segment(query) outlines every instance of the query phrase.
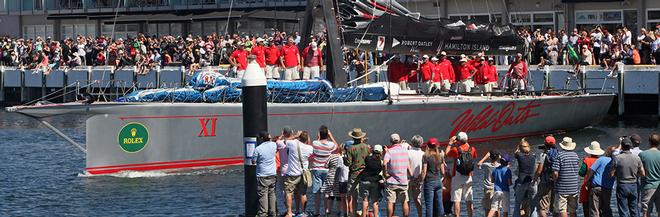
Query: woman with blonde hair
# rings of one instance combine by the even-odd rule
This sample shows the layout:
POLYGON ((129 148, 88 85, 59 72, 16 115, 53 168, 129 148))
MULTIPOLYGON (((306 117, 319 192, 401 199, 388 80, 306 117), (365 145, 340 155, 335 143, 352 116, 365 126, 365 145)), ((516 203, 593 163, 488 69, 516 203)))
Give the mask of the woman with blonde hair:
POLYGON ((517 173, 517 179, 514 184, 515 194, 515 205, 513 211, 513 216, 518 217, 522 215, 527 216, 531 216, 534 211, 535 204, 532 203, 536 193, 536 183, 532 182, 535 171, 535 165, 536 159, 535 154, 531 151, 531 147, 526 138, 523 138, 519 144, 517 149, 515 152, 515 158, 518 164, 517 173))

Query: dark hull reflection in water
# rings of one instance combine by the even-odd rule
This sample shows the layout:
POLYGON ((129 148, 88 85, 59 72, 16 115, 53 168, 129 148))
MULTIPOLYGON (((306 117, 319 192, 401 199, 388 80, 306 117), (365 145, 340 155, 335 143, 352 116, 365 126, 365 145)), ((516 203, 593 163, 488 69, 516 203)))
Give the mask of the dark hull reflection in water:
MULTIPOLYGON (((84 154, 69 145, 33 120, 16 114, 0 112, 0 172, 0 214, 11 216, 33 216, 56 215, 89 216, 152 215, 156 216, 169 215, 205 215, 234 216, 243 213, 243 178, 241 169, 217 171, 195 171, 172 174, 156 172, 142 173, 120 173, 115 176, 93 177, 86 177, 79 174, 84 168, 84 154)), ((620 122, 613 118, 608 118, 599 125, 578 131, 566 133, 557 137, 570 136, 578 143, 578 153, 584 157, 583 149, 591 140, 599 140, 603 146, 616 144, 618 136, 637 133, 645 137, 660 126, 657 121, 643 118, 620 122)), ((85 142, 85 118, 77 116, 52 117, 54 123, 75 140, 81 142, 85 142)), ((513 153, 518 139, 475 144, 481 157, 490 148, 513 153)), ((480 200, 482 196, 482 184, 483 172, 477 172, 475 179, 475 216, 483 216, 480 200)), ((529 138, 532 144, 542 144, 542 137, 529 138)), ((314 200, 310 199, 308 210, 312 210, 314 200)), ((416 213, 412 205, 411 215, 416 213)), ((644 143, 642 149, 647 148, 648 144, 644 143)), ((279 200, 278 204, 281 209, 283 204, 279 200)), ((514 170, 518 166, 513 162, 514 170)))

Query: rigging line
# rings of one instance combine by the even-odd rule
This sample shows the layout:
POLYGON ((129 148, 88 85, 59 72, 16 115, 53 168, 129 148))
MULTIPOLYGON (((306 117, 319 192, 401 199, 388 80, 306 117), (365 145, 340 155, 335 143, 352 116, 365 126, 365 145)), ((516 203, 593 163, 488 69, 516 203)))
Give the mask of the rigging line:
MULTIPOLYGON (((458 14, 461 14, 460 8, 458 4, 457 0, 454 0, 455 5, 456 7, 456 11, 457 9, 458 14)), ((459 16, 459 20, 462 20, 462 16, 459 16)))
POLYGON ((473 15, 475 12, 474 5, 473 4, 473 0, 470 0, 471 10, 473 15))
POLYGON ((375 18, 374 14, 376 9, 376 4, 373 4, 374 6, 371 12, 371 18, 365 29, 365 31, 362 36, 360 40, 360 44, 359 42, 357 46, 356 45, 356 50, 359 49, 362 43, 362 42, 366 36, 366 34, 367 34, 372 22, 373 22, 375 18))
POLYGON ((439 21, 441 18, 440 9, 440 5, 439 0, 436 0, 436 3, 437 15, 439 21))
POLYGON ((228 30, 231 17, 231 12, 232 14, 234 0, 231 0, 228 14, 227 21, 225 27, 225 34, 228 34, 228 30))

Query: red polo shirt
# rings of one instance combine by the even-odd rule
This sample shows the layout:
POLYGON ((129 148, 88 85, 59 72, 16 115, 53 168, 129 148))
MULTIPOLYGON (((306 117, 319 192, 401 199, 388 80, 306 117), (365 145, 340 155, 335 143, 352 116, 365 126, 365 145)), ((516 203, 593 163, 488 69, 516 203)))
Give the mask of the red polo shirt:
POLYGON ((451 62, 447 59, 443 59, 438 65, 439 65, 438 69, 440 72, 442 76, 442 79, 447 80, 448 80, 452 83, 454 83, 456 81, 454 69, 451 62))
POLYGON ((268 65, 276 65, 279 63, 280 51, 279 47, 278 47, 274 45, 267 47, 265 50, 265 63, 268 65))
POLYGON ((288 68, 294 67, 299 65, 299 61, 298 56, 300 52, 299 51, 296 45, 284 45, 281 50, 281 54, 284 58, 284 66, 288 68))
POLYGON ((243 49, 244 50, 235 50, 231 55, 231 57, 235 59, 235 60, 238 64, 237 66, 237 70, 245 70, 247 66, 247 59, 248 53, 247 51, 243 49))
POLYGON ((484 84, 492 82, 497 82, 498 80, 498 76, 496 68, 494 65, 487 64, 483 64, 478 70, 476 74, 475 75, 475 82, 478 84, 484 84))
POLYGON ((457 67, 457 71, 456 71, 459 82, 464 80, 470 78, 471 74, 471 71, 475 69, 474 67, 468 64, 464 65, 458 65, 457 67))
POLYGON ((407 68, 404 64, 397 61, 398 62, 393 62, 389 64, 388 69, 388 73, 389 81, 397 83, 401 81, 407 81, 407 73, 405 72, 407 68))
POLYGON ((306 67, 310 67, 319 66, 322 61, 322 55, 321 51, 318 47, 315 52, 311 53, 309 51, 310 49, 314 49, 309 46, 304 48, 302 53, 302 57, 304 60, 304 64, 306 67))
POLYGON ((256 56, 256 61, 263 69, 265 66, 265 52, 266 48, 262 46, 256 46, 252 48, 251 53, 251 54, 256 56))
POLYGON ((432 75, 435 68, 435 64, 429 61, 426 62, 420 66, 421 70, 422 81, 427 81, 431 80, 432 75))

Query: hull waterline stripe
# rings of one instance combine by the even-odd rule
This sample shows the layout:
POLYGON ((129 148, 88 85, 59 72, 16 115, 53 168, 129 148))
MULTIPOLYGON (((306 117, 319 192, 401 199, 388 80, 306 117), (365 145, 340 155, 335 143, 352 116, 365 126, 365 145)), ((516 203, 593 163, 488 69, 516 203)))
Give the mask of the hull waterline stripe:
MULTIPOLYGON (((156 170, 179 169, 200 167, 219 166, 232 166, 244 164, 243 156, 234 156, 236 157, 204 159, 196 160, 189 160, 165 162, 157 162, 138 164, 130 164, 111 166, 107 166, 86 168, 87 172, 94 175, 109 174, 125 171, 147 171, 156 170)), ((489 140, 499 140, 527 136, 538 135, 553 131, 539 131, 541 132, 522 133, 497 136, 491 136, 474 138, 469 141, 477 142, 481 142, 489 140)), ((553 132, 563 131, 565 130, 556 130, 553 132)), ((446 143, 449 141, 444 141, 440 143, 446 143)))

